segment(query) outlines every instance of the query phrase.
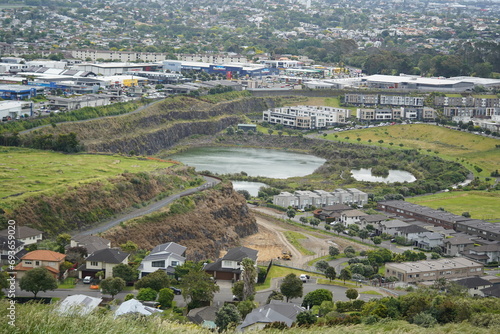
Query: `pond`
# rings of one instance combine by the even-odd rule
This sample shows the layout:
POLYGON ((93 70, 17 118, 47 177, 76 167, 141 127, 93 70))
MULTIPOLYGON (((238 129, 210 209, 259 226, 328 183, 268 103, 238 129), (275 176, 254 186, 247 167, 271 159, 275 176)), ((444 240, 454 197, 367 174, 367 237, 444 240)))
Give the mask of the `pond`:
POLYGON ((238 181, 232 181, 233 187, 236 191, 241 190, 247 190, 250 194, 251 196, 256 197, 258 196, 258 192, 260 188, 260 187, 264 187, 268 186, 267 184, 259 182, 238 181))
POLYGON ((389 170, 389 174, 387 177, 375 176, 371 174, 371 169, 362 168, 360 169, 355 169, 351 170, 353 178, 359 181, 378 182, 391 183, 398 182, 402 182, 400 183, 406 182, 410 183, 416 181, 416 178, 410 173, 406 171, 398 170, 389 170))
POLYGON ((244 172, 249 176, 263 176, 271 178, 284 179, 291 177, 310 175, 327 160, 315 156, 293 152, 268 149, 251 148, 229 147, 203 147, 189 149, 180 153, 169 156, 170 159, 179 161, 187 165, 195 167, 198 172, 207 170, 213 173, 224 174, 228 174, 244 172))

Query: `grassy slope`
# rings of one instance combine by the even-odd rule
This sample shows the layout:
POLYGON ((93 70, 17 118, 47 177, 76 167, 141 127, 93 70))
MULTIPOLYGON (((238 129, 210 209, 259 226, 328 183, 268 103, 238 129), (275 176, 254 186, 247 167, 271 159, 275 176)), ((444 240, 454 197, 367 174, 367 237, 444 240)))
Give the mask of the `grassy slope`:
MULTIPOLYGON (((125 333, 131 334, 142 333, 212 333, 207 329, 203 329, 193 324, 182 324, 159 317, 149 317, 145 322, 143 318, 125 317, 113 318, 112 312, 102 309, 87 316, 75 315, 68 317, 62 316, 55 312, 55 305, 28 304, 16 305, 15 318, 15 326, 9 326, 7 317, 8 305, 3 301, 0 305, 0 316, 5 320, 0 323, 0 333, 52 333, 83 334, 94 333, 109 334, 114 333, 118 334, 125 333)), ((493 333, 498 332, 498 327, 489 328, 472 326, 466 322, 458 324, 450 324, 425 328, 410 324, 405 321, 391 321, 369 325, 337 326, 329 327, 293 328, 284 332, 278 329, 261 331, 263 333, 287 333, 291 334, 308 333, 340 334, 348 332, 353 334, 364 333, 378 333, 393 334, 397 333, 416 334, 467 333, 493 333)), ((230 330, 226 333, 235 333, 230 330)))
POLYGON ((420 149, 425 153, 429 148, 432 152, 437 151, 441 157, 460 161, 463 159, 466 166, 470 167, 474 165, 481 167, 483 171, 479 176, 489 176, 489 174, 500 166, 500 150, 494 146, 500 144, 500 140, 485 137, 473 134, 425 124, 412 124, 408 125, 399 125, 379 127, 356 130, 352 130, 339 133, 336 139, 332 133, 325 138, 332 140, 339 140, 357 143, 357 138, 361 138, 360 143, 390 147, 389 142, 394 143, 393 148, 398 148, 400 143, 406 148, 420 149), (383 144, 378 143, 379 140, 384 140, 383 144), (367 143, 370 138, 372 143, 367 143), (343 139, 347 136, 349 140, 343 139))
POLYGON ((451 192, 419 197, 409 198, 405 199, 409 202, 430 207, 436 209, 442 207, 447 211, 459 215, 466 211, 470 213, 472 218, 487 220, 500 218, 500 193, 493 193, 472 191, 470 192, 451 192))
POLYGON ((15 194, 26 193, 20 196, 12 197, 18 200, 36 192, 51 190, 59 186, 67 186, 77 182, 86 182, 99 179, 103 179, 117 175, 126 171, 131 172, 151 171, 156 169, 170 167, 172 163, 155 160, 140 160, 136 157, 128 157, 116 155, 64 154, 47 151, 10 147, 0 147, 0 193, 0 198, 15 194))

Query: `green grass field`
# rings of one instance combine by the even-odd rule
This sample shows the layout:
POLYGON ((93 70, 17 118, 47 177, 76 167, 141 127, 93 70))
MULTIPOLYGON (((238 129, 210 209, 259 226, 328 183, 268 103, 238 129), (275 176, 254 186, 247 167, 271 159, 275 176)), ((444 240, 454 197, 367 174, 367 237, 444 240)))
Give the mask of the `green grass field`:
POLYGON ((173 163, 157 160, 141 160, 136 157, 128 157, 116 155, 68 154, 45 151, 12 147, 0 147, 0 198, 9 197, 19 199, 36 192, 52 190, 58 187, 67 187, 80 182, 87 182, 111 177, 127 171, 132 172, 151 171, 156 169, 169 167, 173 163))
POLYGON ((418 149, 423 153, 436 154, 443 158, 460 162, 470 169, 474 166, 480 166, 483 170, 480 176, 487 177, 493 171, 499 168, 500 164, 500 150, 494 146, 500 144, 500 140, 481 136, 462 131, 458 131, 426 124, 410 124, 408 125, 397 125, 346 131, 327 135, 327 139, 368 145, 372 145, 395 148, 407 148, 418 149), (384 143, 378 143, 381 139, 384 143), (344 138, 349 136, 349 140, 344 138), (403 143, 402 147, 398 146, 403 143))
POLYGON ((407 198, 406 201, 413 203, 430 207, 435 209, 439 208, 443 208, 447 211, 459 215, 466 211, 470 213, 471 217, 475 219, 491 220, 500 218, 500 193, 478 192, 474 191, 468 192, 459 191, 455 192, 441 193, 427 196, 407 198))
POLYGON ((301 245, 300 240, 304 239, 308 239, 304 235, 298 232, 289 231, 285 231, 284 234, 287 239, 301 254, 306 255, 315 255, 315 253, 307 249, 303 246, 301 245))

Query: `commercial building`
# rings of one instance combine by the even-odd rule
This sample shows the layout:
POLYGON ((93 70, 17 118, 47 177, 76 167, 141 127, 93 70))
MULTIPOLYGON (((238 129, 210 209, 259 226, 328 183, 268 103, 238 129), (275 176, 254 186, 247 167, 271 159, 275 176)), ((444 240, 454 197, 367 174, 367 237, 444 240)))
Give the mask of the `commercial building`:
POLYGON ((22 116, 32 116, 33 112, 33 102, 29 101, 0 101, 0 120, 4 121, 9 120, 13 120, 22 116))
POLYGON ((288 127, 304 130, 315 129, 322 129, 345 123, 350 115, 350 110, 323 106, 295 106, 293 107, 287 107, 270 109, 263 112, 263 121, 273 124, 281 124, 288 127))
POLYGON ((450 279, 462 278, 483 275, 484 269, 483 264, 461 257, 450 259, 444 258, 436 260, 428 260, 412 262, 392 263, 386 263, 385 268, 385 277, 395 276, 400 281, 408 283, 415 283, 427 281, 434 281, 441 278, 450 279))

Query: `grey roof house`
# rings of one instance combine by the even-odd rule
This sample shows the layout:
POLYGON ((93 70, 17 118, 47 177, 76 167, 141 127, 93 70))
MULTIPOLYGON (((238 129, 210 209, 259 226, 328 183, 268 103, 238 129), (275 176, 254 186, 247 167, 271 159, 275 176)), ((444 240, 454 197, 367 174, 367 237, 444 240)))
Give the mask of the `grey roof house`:
POLYGON ((211 275, 216 279, 225 280, 232 280, 236 281, 240 279, 240 277, 242 270, 241 265, 241 261, 245 258, 249 258, 256 262, 257 258, 258 251, 250 248, 244 247, 235 248, 229 249, 225 256, 223 258, 219 259, 212 263, 205 265, 204 270, 211 275))
POLYGON ((276 300, 272 300, 270 303, 255 309, 247 315, 241 325, 237 327, 237 331, 250 331, 263 329, 267 324, 275 322, 284 322, 289 328, 296 319, 297 315, 306 309, 296 304, 276 300))

